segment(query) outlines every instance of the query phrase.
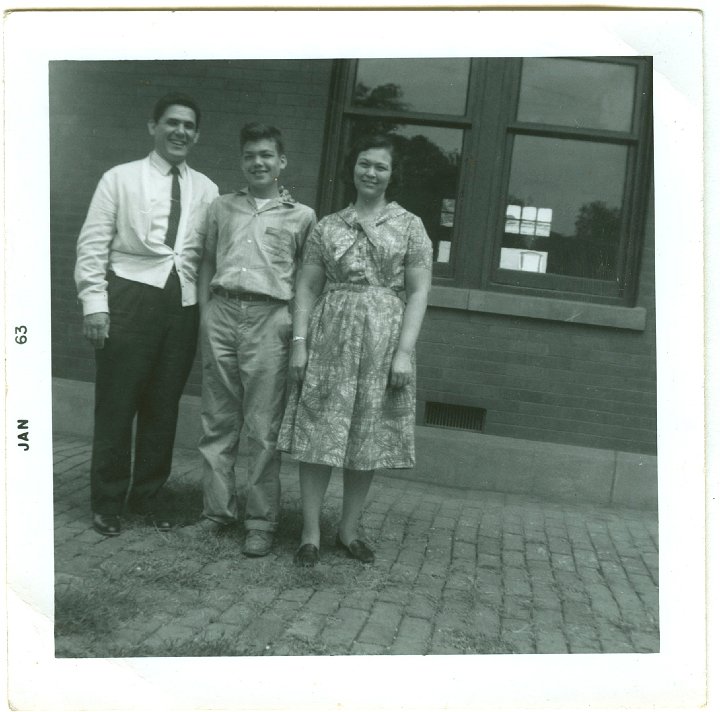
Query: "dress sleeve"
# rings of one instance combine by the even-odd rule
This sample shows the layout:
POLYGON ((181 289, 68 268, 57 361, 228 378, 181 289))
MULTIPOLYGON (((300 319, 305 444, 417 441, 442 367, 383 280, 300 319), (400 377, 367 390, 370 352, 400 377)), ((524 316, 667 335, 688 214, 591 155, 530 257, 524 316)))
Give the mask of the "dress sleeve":
POLYGON ((323 256, 322 244, 323 230, 323 221, 317 223, 306 240, 303 255, 303 264, 309 264, 324 265, 325 262, 323 256))
POLYGON ((419 267, 432 270, 432 244, 427 234, 421 219, 414 215, 409 227, 410 231, 405 259, 405 267, 419 267))

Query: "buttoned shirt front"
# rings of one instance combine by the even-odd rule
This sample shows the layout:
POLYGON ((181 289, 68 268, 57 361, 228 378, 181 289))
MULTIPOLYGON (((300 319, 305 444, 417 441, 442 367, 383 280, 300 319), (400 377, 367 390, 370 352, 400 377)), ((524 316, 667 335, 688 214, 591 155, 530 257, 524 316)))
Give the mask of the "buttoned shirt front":
POLYGON ((197 303, 197 273, 202 252, 203 232, 208 207, 218 195, 217 186, 204 175, 190 168, 184 163, 180 165, 181 213, 175 245, 171 248, 165 242, 170 210, 171 164, 154 151, 142 160, 116 166, 105 173, 99 182, 78 239, 75 278, 84 314, 108 311, 106 274, 109 269, 120 277, 163 289, 174 265, 180 281, 183 307, 197 303))
POLYGON ((259 207, 247 190, 220 196, 209 209, 205 251, 215 258, 216 271, 209 288, 220 287, 228 291, 261 293, 288 302, 293 297, 295 273, 306 239, 316 224, 316 216, 312 209, 297 202, 285 194, 259 207))

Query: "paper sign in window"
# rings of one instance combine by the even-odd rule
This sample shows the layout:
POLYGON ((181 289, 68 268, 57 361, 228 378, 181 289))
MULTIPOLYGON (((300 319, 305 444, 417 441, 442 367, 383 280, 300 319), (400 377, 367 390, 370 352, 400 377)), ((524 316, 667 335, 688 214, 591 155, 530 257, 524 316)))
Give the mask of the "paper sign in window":
POLYGON ((549 237, 551 233, 551 227, 553 210, 549 208, 539 208, 537 212, 536 236, 541 237, 549 237))
POLYGON ((508 205, 506 210, 505 231, 506 233, 519 234, 521 213, 522 208, 518 205, 508 205))
POLYGON ((439 241, 438 246, 438 250, 437 263, 449 263, 450 257, 451 241, 439 241))
POLYGON ((515 248, 501 248, 500 263, 500 268, 509 270, 545 273, 547 269, 547 262, 548 252, 544 251, 527 250, 515 248))
POLYGON ((535 229, 537 217, 537 207, 527 206, 522 209, 520 228, 520 234, 525 235, 535 235, 535 229))

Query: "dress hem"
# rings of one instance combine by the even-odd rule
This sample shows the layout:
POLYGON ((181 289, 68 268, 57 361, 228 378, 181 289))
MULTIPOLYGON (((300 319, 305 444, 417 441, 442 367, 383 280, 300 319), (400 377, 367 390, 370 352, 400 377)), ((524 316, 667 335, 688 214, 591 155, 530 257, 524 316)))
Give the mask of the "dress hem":
POLYGON ((280 449, 281 452, 299 461, 309 464, 315 464, 347 469, 365 471, 381 469, 411 469, 415 467, 415 461, 405 461, 400 464, 395 464, 387 461, 379 463, 371 467, 359 467, 349 464, 317 459, 312 460, 304 458, 303 454, 293 451, 280 449))

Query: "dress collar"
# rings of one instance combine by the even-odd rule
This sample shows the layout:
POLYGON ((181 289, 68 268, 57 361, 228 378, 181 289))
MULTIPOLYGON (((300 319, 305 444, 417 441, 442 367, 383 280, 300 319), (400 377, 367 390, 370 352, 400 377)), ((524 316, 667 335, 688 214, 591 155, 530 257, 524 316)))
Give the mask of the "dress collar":
MULTIPOLYGON (((390 201, 383 208, 371 224, 378 225, 385 221, 389 218, 406 211, 395 201, 390 201)), ((360 223, 355 205, 352 203, 338 213, 340 218, 352 227, 360 223)), ((368 224, 368 220, 363 220, 362 222, 368 224)))

